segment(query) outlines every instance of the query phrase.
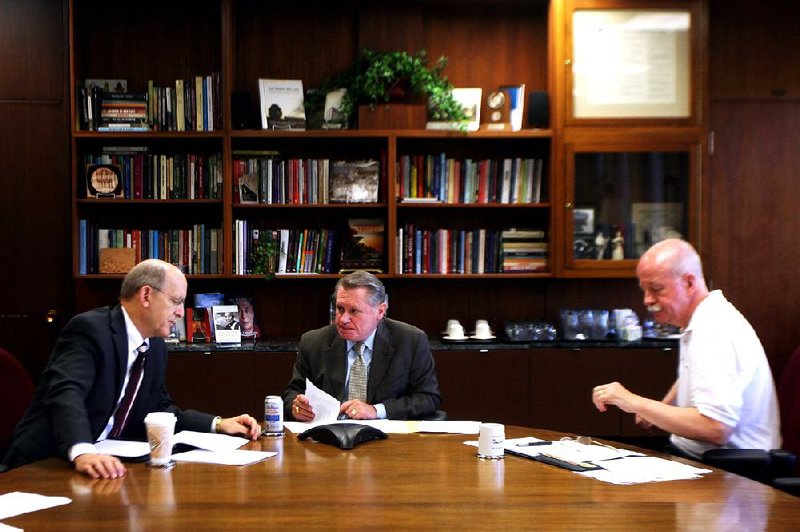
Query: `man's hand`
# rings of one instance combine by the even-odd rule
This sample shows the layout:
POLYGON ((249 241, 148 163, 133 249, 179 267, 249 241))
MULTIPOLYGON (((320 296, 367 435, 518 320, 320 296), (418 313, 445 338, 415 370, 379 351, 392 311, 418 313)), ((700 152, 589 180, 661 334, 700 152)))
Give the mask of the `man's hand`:
POLYGON ((238 416, 229 418, 223 418, 220 424, 220 431, 226 434, 233 435, 240 435, 248 438, 252 440, 257 440, 260 434, 261 429, 257 420, 248 414, 243 414, 238 416))
POLYGON ((74 464, 76 470, 95 479, 103 478, 108 479, 120 478, 126 474, 126 468, 118 458, 110 455, 87 453, 75 457, 74 464))
POLYGON ((315 417, 313 410, 306 396, 302 394, 298 394, 292 402, 292 414, 295 420, 303 422, 312 421, 315 417))
POLYGON ((344 402, 341 406, 340 413, 343 414, 352 419, 377 419, 377 411, 375 407, 359 400, 351 400, 344 402))
POLYGON ((612 382, 612 383, 601 385, 594 388, 592 396, 592 399, 597 409, 601 412, 605 412, 608 404, 614 405, 628 413, 635 413, 635 403, 639 396, 630 392, 618 382, 612 382))

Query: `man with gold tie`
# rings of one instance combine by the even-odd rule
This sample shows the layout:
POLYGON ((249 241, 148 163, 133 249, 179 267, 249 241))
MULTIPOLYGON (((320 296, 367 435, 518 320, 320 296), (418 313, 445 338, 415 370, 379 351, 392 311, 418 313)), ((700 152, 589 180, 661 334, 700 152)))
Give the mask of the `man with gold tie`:
POLYGON ((425 333, 414 326, 385 317, 387 306, 385 288, 378 278, 368 272, 358 271, 339 279, 335 289, 336 323, 305 333, 301 338, 292 378, 283 395, 286 418, 301 421, 312 421, 315 415, 304 393, 307 378, 316 386, 341 401, 341 415, 353 419, 420 419, 434 414, 441 403, 433 358, 425 333))

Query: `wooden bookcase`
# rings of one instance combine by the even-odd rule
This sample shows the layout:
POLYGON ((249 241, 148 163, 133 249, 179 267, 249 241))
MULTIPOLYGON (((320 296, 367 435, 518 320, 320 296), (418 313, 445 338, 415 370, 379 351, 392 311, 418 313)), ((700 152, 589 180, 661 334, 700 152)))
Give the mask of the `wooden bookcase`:
MULTIPOLYGON (((642 2, 599 0, 503 0, 489 4, 473 0, 410 1, 305 1, 300 4, 268 3, 255 0, 165 1, 144 0, 133 5, 110 4, 99 0, 69 0, 71 112, 73 269, 77 311, 114 300, 120 275, 80 274, 80 220, 122 229, 185 229, 201 223, 220 230, 221 267, 217 273, 190 274, 189 293, 212 291, 253 295, 260 328, 270 337, 293 337, 327 322, 327 300, 338 274, 290 275, 267 282, 257 276, 233 275, 233 228, 236 219, 247 219, 267 228, 346 228, 348 218, 383 218, 386 226, 384 279, 391 297, 390 314, 436 335, 447 318, 488 318, 496 330, 508 319, 547 319, 556 322, 559 307, 584 306, 642 308, 633 278, 634 261, 604 261, 603 267, 577 267, 569 259, 573 248, 569 202, 569 143, 591 149, 599 136, 605 145, 626 145, 649 138, 648 150, 679 142, 694 154, 688 176, 691 194, 698 195, 703 167, 706 68, 700 59, 692 61, 692 120, 574 121, 568 115, 571 14, 576 9, 644 8, 642 2), (420 130, 368 130, 281 132, 234 128, 233 116, 243 111, 249 122, 258 124, 258 78, 301 79, 306 90, 349 66, 363 48, 426 50, 430 58, 448 56, 447 75, 456 87, 482 87, 484 94, 504 84, 525 83, 527 93, 544 92, 549 95, 550 127, 512 132, 479 132, 467 134, 420 130), (232 161, 235 150, 277 150, 284 157, 368 158, 385 159, 378 203, 358 205, 237 205, 233 201, 232 161), (220 74, 221 129, 212 131, 103 133, 78 129, 78 89, 85 79, 127 79, 129 91, 145 91, 149 80, 161 86, 215 72, 220 74), (531 204, 409 204, 398 201, 397 168, 402 155, 442 154, 465 158, 535 157, 543 160, 542 200, 531 204), (544 272, 521 274, 410 274, 399 270, 398 230, 408 224, 431 229, 493 229, 535 227, 547 232, 548 264, 544 272), (222 162, 222 193, 217 199, 86 199, 83 160, 107 146, 149 149, 153 153, 219 155, 222 162)), ((653 1, 645 5, 661 9, 682 8, 692 11, 692 58, 701 57, 706 49, 705 0, 653 1)), ((698 245, 700 221, 692 210, 691 237, 698 245)))

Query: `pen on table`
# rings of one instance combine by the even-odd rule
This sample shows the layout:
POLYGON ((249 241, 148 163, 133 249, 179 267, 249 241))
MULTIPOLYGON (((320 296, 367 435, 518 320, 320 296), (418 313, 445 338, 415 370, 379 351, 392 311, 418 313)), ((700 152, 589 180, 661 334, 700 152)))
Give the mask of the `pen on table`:
POLYGON ((518 447, 534 446, 547 445, 549 445, 553 442, 547 441, 534 441, 530 442, 527 442, 514 445, 518 447))

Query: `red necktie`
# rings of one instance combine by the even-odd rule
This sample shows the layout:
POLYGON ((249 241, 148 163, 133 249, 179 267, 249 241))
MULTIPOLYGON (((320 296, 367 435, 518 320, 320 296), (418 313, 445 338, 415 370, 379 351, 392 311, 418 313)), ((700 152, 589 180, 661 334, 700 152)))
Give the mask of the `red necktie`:
POLYGON ((137 348, 138 354, 130 369, 130 373, 123 397, 116 410, 114 416, 114 424, 108 438, 119 438, 124 428, 134 400, 136 395, 138 385, 143 372, 148 346, 146 342, 137 348))

